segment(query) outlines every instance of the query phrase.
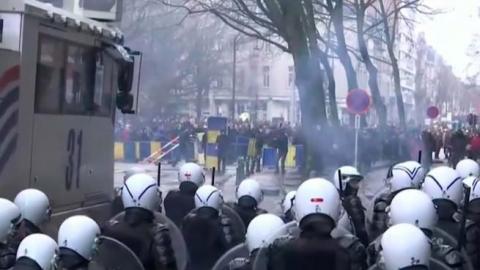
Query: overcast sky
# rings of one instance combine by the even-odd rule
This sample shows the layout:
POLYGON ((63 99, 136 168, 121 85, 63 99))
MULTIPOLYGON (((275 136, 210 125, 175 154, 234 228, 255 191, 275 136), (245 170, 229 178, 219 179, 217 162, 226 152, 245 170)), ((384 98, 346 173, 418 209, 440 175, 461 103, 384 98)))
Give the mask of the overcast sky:
POLYGON ((466 54, 468 46, 471 44, 474 31, 480 32, 480 23, 479 14, 480 0, 425 0, 433 8, 442 10, 442 14, 437 15, 429 19, 422 19, 417 31, 421 32, 425 32, 427 41, 430 45, 434 47, 453 68, 456 74, 461 77, 465 76, 466 67, 468 66, 469 60, 466 54))

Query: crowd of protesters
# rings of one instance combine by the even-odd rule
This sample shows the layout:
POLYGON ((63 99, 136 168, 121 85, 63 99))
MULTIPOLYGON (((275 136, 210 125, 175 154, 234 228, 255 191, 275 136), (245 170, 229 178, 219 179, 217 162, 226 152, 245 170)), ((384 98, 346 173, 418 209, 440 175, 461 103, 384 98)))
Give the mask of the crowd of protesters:
MULTIPOLYGON (((247 173, 253 173, 261 169, 261 160, 264 146, 276 149, 277 155, 277 165, 276 172, 285 173, 285 161, 290 145, 304 145, 306 140, 305 131, 300 127, 291 125, 287 122, 259 122, 254 125, 247 122, 238 121, 233 123, 229 123, 228 128, 217 137, 218 169, 220 173, 224 172, 227 164, 231 164, 242 158, 246 163, 247 173), (248 143, 239 146, 238 138, 246 138, 248 143)), ((394 161, 416 159, 420 150, 433 152, 438 149, 439 141, 445 142, 452 135, 438 134, 429 130, 412 129, 402 130, 392 126, 384 128, 362 128, 359 135, 359 167, 364 171, 368 170, 378 161, 394 161)), ((206 153, 207 136, 197 137, 198 132, 206 134, 206 120, 198 123, 185 118, 171 118, 162 119, 155 118, 147 120, 143 119, 133 123, 119 121, 116 126, 115 133, 117 140, 124 141, 161 141, 165 143, 177 137, 179 141, 179 149, 171 158, 175 163, 182 159, 187 160, 195 160, 193 144, 198 143, 200 152, 206 153)), ((322 173, 325 169, 353 163, 354 141, 354 129, 348 126, 313 129, 309 135, 313 137, 307 150, 312 158, 303 162, 307 170, 322 173)), ((480 139, 478 135, 472 149, 480 149, 480 139)), ((451 148, 457 149, 462 142, 458 139, 451 148)))

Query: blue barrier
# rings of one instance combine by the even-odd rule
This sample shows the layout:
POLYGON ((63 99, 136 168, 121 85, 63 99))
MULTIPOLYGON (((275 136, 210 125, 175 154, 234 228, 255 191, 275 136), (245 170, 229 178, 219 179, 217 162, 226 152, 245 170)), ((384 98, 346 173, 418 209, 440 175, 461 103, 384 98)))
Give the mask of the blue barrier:
POLYGON ((139 159, 142 160, 150 156, 151 154, 151 146, 150 142, 140 142, 139 145, 139 159))
POLYGON ((275 169, 277 164, 277 154, 276 149, 272 148, 265 148, 263 149, 262 158, 262 166, 265 168, 275 169))
POLYGON ((296 152, 295 159, 296 167, 299 168, 304 168, 305 164, 304 156, 305 150, 303 145, 296 145, 296 152))
POLYGON ((249 138, 247 137, 242 136, 238 136, 235 138, 235 142, 233 143, 234 155, 235 160, 239 158, 240 157, 246 157, 248 152, 248 148, 249 138))
POLYGON ((124 144, 124 160, 130 162, 135 162, 137 161, 136 148, 136 143, 134 142, 127 142, 125 143, 124 144))

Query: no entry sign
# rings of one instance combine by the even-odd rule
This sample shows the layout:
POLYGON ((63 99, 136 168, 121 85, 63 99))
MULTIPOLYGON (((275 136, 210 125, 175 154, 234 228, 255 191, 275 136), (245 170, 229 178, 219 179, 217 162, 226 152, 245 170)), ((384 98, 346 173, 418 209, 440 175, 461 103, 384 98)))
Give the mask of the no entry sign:
POLYGON ((430 106, 427 110, 427 115, 430 119, 434 119, 437 118, 440 112, 438 108, 435 106, 430 106))
POLYGON ((370 106, 371 102, 370 96, 369 95, 365 90, 359 89, 354 89, 350 91, 349 92, 346 99, 347 107, 348 111, 355 114, 363 114, 367 112, 370 106))

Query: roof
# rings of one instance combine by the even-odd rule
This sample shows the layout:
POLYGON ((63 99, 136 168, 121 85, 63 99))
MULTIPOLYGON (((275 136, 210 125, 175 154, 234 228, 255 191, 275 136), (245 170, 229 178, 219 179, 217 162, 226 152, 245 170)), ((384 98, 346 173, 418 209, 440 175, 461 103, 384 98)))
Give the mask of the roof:
POLYGON ((40 2, 35 0, 2 0, 2 4, 0 6, 0 12, 15 12, 28 14, 39 17, 52 20, 52 21, 69 28, 76 29, 88 33, 93 33, 108 39, 116 40, 118 41, 123 40, 123 33, 118 28, 110 26, 105 23, 93 20, 63 9, 55 7, 52 4, 40 2))

